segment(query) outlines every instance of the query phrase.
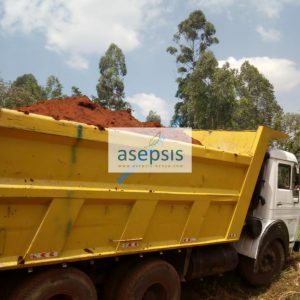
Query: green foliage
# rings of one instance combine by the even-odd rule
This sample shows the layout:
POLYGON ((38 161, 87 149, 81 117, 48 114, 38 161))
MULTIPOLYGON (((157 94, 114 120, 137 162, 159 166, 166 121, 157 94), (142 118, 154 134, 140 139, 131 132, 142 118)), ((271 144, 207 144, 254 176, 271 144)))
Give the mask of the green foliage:
POLYGON ((103 106, 112 109, 125 109, 130 107, 129 103, 124 100, 125 96, 124 91, 124 84, 123 79, 127 72, 125 60, 125 57, 121 49, 116 45, 112 43, 106 51, 104 56, 102 56, 99 63, 100 77, 96 86, 98 97, 99 98, 94 100, 99 103, 103 106))
POLYGON ((188 126, 195 128, 224 128, 228 126, 231 119, 233 97, 230 95, 233 93, 231 88, 232 72, 226 69, 219 69, 217 61, 212 52, 207 50, 212 45, 218 43, 218 39, 215 36, 216 31, 213 24, 207 21, 204 13, 200 10, 196 10, 189 15, 189 17, 178 25, 178 30, 174 37, 174 41, 178 47, 172 46, 166 49, 170 54, 175 55, 178 68, 179 77, 177 78, 178 88, 176 96, 182 100, 175 105, 175 113, 171 121, 171 125, 188 126), (221 89, 224 85, 226 90, 221 89), (223 84, 225 79, 227 84, 223 84), (226 114, 224 117, 223 112, 226 114))
POLYGON ((161 123, 161 119, 160 115, 155 112, 156 111, 150 110, 148 116, 147 114, 146 121, 149 122, 157 122, 161 123))
POLYGON ((63 87, 58 78, 52 75, 48 77, 46 86, 44 87, 40 86, 37 80, 33 74, 25 74, 16 78, 16 80, 12 82, 6 82, 2 79, 0 79, 0 107, 13 108, 29 105, 43 99, 47 99, 65 97, 62 93, 63 87))
POLYGON ((58 78, 53 75, 50 75, 47 80, 46 86, 43 90, 44 98, 49 99, 57 98, 61 98, 64 97, 62 90, 63 90, 63 87, 58 78))
POLYGON ((252 65, 247 61, 242 64, 239 74, 236 75, 237 83, 237 96, 238 100, 233 119, 234 128, 241 129, 254 129, 259 125, 266 125, 279 130, 283 112, 282 109, 276 101, 272 84, 252 65))
POLYGON ((78 87, 74 86, 71 87, 72 96, 82 96, 82 93, 78 87))
POLYGON ((24 75, 17 77, 15 81, 11 84, 12 88, 17 88, 21 89, 25 92, 26 92, 35 99, 38 100, 42 100, 40 99, 44 98, 43 91, 42 87, 39 85, 37 80, 33 74, 24 74, 24 75))
POLYGON ((282 129, 289 135, 289 139, 279 141, 279 147, 283 149, 291 152, 295 154, 298 158, 299 160, 300 156, 300 114, 298 113, 285 113, 282 119, 282 129))
MULTIPOLYGON (((24 77, 18 77, 19 81, 12 83, 8 83, 1 79, 0 80, 0 107, 11 108, 16 108, 16 107, 29 105, 37 101, 36 94, 31 94, 38 92, 34 89, 31 89, 30 86, 26 80, 23 81, 24 77)), ((36 83, 36 82, 31 80, 34 79, 30 76, 29 78, 31 82, 36 83)), ((33 88, 35 85, 33 83, 33 88)))
POLYGON ((273 86, 255 67, 246 62, 242 66, 240 71, 231 68, 228 63, 222 67, 218 67, 218 62, 212 52, 207 49, 212 45, 219 42, 215 35, 216 31, 213 24, 207 21, 202 11, 197 10, 190 14, 188 18, 178 25, 178 32, 173 36, 178 48, 172 46, 166 49, 171 55, 176 55, 177 69, 179 75, 177 79, 178 87, 176 95, 181 101, 175 105, 175 112, 171 122, 172 126, 188 126, 193 128, 214 129, 254 129, 259 125, 266 125, 280 129, 282 117, 282 110, 275 99, 273 86))
POLYGON ((176 61, 179 65, 178 71, 184 76, 185 73, 186 77, 195 67, 198 61, 202 54, 206 51, 208 47, 219 42, 215 35, 215 30, 214 25, 206 20, 204 13, 200 10, 196 10, 190 14, 188 18, 183 21, 178 25, 178 29, 177 33, 173 37, 176 44, 178 48, 171 46, 167 48, 167 52, 168 52, 172 55, 176 55, 176 61))
POLYGON ((187 125, 196 128, 212 129, 219 128, 227 128, 231 127, 231 124, 235 101, 235 92, 234 87, 235 83, 234 72, 228 68, 217 68, 218 64, 212 52, 205 52, 197 63, 195 68, 188 79, 184 81, 182 88, 183 94, 187 96, 181 108, 185 110, 187 125))

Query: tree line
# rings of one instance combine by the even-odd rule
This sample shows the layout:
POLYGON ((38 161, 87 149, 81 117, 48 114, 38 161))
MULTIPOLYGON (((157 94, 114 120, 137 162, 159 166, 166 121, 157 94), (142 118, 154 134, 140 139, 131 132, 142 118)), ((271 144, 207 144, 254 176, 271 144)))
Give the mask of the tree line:
MULTIPOLYGON (((170 125, 175 126, 208 129, 232 129, 236 130, 255 129, 260 125, 266 125, 279 130, 286 131, 290 137, 289 141, 281 142, 281 147, 300 156, 300 113, 285 113, 277 101, 274 92, 274 87, 264 75, 260 73, 258 69, 247 61, 243 63, 239 70, 232 68, 227 62, 221 67, 210 47, 219 43, 214 25, 208 21, 201 10, 195 10, 187 18, 178 24, 177 31, 173 37, 174 44, 165 50, 175 57, 178 76, 176 80, 177 86, 176 96, 178 100, 174 108, 174 113, 170 125)), ((112 43, 99 61, 99 69, 100 75, 96 88, 97 96, 92 96, 92 100, 110 109, 125 109, 130 108, 130 104, 125 100, 124 85, 124 78, 127 73, 125 57, 122 51, 116 44, 112 43)), ((40 86, 33 74, 24 74, 12 82, 5 82, 0 78, 0 106, 12 108, 31 104, 41 99, 62 98, 66 96, 63 92, 63 87, 58 78, 52 75, 48 77, 46 85, 40 86)), ((154 111, 150 111, 146 121, 160 121, 160 115, 154 111)), ((83 95, 78 87, 73 86, 69 95, 74 96, 83 95)))
MULTIPOLYGON (((70 94, 65 94, 63 91, 63 86, 58 78, 52 74, 48 78, 45 86, 40 85, 33 74, 23 74, 11 82, 6 82, 0 77, 0 107, 11 108, 15 108, 32 104, 38 101, 56 98, 63 98, 69 96, 80 96, 83 94, 78 87, 72 85, 70 94)), ((112 109, 125 109, 130 107, 129 103, 125 101, 124 86, 123 79, 127 72, 126 69, 125 57, 121 49, 116 44, 111 44, 103 57, 100 58, 99 67, 100 75, 96 89, 98 96, 99 97, 91 96, 94 101, 105 107, 112 109)))
MULTIPOLYGON (((29 105, 41 100, 51 99, 56 98, 63 98, 67 96, 63 92, 63 86, 57 77, 50 75, 47 79, 46 86, 41 86, 33 74, 25 74, 20 76, 19 76, 12 82, 6 82, 0 78, 0 107, 13 108, 29 105)), ((81 91, 77 87, 73 86, 71 89, 71 95, 82 95, 81 91)))
POLYGON ((289 140, 278 142, 282 148, 292 152, 300 158, 300 113, 285 113, 277 101, 274 92, 274 87, 264 75, 260 73, 258 69, 247 61, 244 62, 239 70, 230 67, 229 63, 220 66, 213 52, 210 47, 219 43, 214 25, 208 21, 201 10, 195 10, 187 18, 178 24, 177 31, 173 37, 174 45, 167 48, 167 52, 175 56, 178 76, 176 81, 178 86, 176 96, 180 100, 176 103, 171 125, 175 126, 208 129, 220 129, 251 130, 255 129, 260 125, 266 125, 278 130, 284 131, 289 134, 289 140))

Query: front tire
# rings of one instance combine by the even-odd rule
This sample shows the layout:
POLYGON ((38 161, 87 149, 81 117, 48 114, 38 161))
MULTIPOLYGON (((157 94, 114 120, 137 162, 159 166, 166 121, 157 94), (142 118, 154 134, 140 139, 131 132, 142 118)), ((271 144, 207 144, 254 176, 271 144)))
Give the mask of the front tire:
POLYGON ((270 284, 281 272, 285 262, 285 257, 284 250, 281 243, 277 240, 273 240, 263 245, 259 252, 258 256, 256 260, 245 256, 241 256, 239 267, 241 274, 247 281, 249 283, 254 286, 262 286, 270 284))

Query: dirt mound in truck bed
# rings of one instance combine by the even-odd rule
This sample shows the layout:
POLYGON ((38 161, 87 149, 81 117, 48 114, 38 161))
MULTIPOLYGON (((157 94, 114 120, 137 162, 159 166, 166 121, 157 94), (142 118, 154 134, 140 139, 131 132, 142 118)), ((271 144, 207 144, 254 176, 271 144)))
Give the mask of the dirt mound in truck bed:
POLYGON ((22 112, 39 114, 52 117, 57 120, 67 120, 74 121, 96 126, 101 129, 112 127, 161 127, 160 122, 142 122, 133 117, 130 109, 113 111, 105 108, 100 105, 95 103, 85 96, 80 96, 78 97, 70 97, 62 99, 55 99, 42 101, 29 106, 21 107, 17 109, 22 112))
MULTIPOLYGON (((29 106, 19 107, 18 110, 27 114, 32 113, 48 116, 50 116, 57 120, 69 120, 96 126, 100 129, 115 127, 164 127, 158 122, 142 122, 133 117, 130 109, 124 110, 119 110, 115 111, 105 108, 98 104, 92 101, 87 96, 77 96, 75 97, 69 97, 62 99, 52 99, 38 102, 29 106)), ((178 132, 168 138, 184 140, 186 136, 182 133, 178 132)), ((201 144, 198 140, 192 139, 192 143, 197 144, 201 144)))

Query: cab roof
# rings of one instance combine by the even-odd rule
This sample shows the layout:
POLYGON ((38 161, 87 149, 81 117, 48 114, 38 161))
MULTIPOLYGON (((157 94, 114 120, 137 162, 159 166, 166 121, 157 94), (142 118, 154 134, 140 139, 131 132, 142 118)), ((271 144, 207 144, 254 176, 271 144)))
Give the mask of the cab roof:
POLYGON ((275 149, 269 149, 270 158, 273 158, 287 161, 291 162, 298 163, 296 156, 292 153, 283 150, 275 149))

